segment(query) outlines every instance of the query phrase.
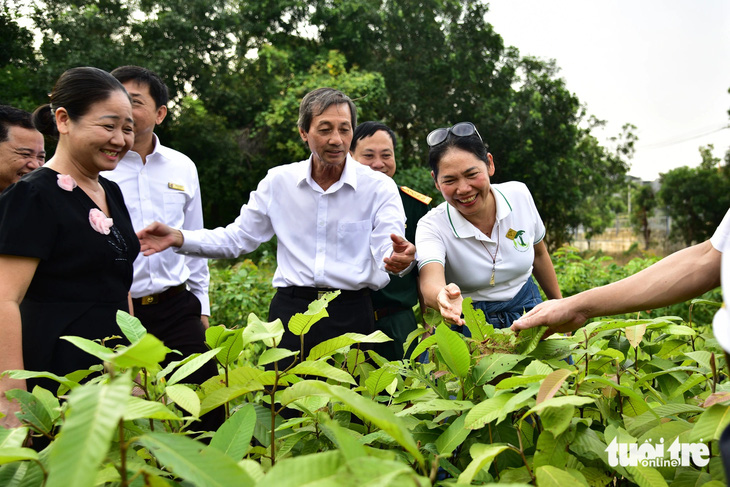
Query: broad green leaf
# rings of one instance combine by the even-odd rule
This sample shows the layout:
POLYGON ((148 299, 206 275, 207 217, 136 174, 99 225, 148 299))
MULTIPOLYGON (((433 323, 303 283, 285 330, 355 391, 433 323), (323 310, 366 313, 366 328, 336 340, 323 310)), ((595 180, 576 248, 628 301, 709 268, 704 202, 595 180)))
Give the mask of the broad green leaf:
POLYGON ((730 400, 730 391, 726 391, 722 392, 716 392, 709 395, 702 404, 703 408, 708 408, 713 405, 722 403, 726 402, 730 400))
POLYGON ((22 447, 30 428, 24 427, 17 427, 8 429, 4 428, 0 428, 0 448, 22 447))
POLYGON ((506 392, 485 400, 473 407, 467 414, 465 420, 465 427, 470 430, 480 429, 485 425, 497 419, 500 415, 507 402, 516 395, 514 393, 506 392))
POLYGON ((451 372, 458 377, 462 379, 468 374, 471 358, 468 348, 462 337, 453 331, 446 325, 442 324, 437 327, 435 333, 438 349, 444 361, 451 372))
POLYGON ((483 341, 487 335, 493 333, 494 329, 492 325, 486 323, 486 320, 483 311, 473 308, 472 298, 465 298, 462 304, 462 310, 464 317, 465 323, 471 334, 472 338, 478 341, 483 341))
POLYGON ((542 383, 547 376, 543 375, 535 375, 531 376, 514 376, 506 378, 499 382, 495 386, 497 390, 514 389, 525 385, 538 383, 542 383))
POLYGON ((50 453, 48 463, 48 479, 45 487, 83 487, 95 485, 97 467, 105 457, 123 414, 132 389, 132 381, 128 375, 123 375, 108 384, 89 384, 77 388, 70 394, 68 411, 64 425, 50 453))
POLYGON ((27 391, 19 389, 12 389, 6 393, 7 398, 12 400, 14 399, 18 401, 21 411, 15 414, 21 421, 32 425, 40 431, 50 434, 53 425, 51 417, 51 412, 47 410, 44 403, 27 391))
POLYGON ((640 487, 668 487, 668 485, 659 471, 655 468, 638 465, 634 467, 625 467, 627 472, 633 477, 633 481, 640 487))
POLYGON ((693 428, 693 424, 682 420, 675 420, 664 423, 661 423, 647 431, 642 435, 637 438, 637 443, 642 445, 645 441, 649 441, 653 444, 659 444, 663 438, 665 447, 666 449, 675 439, 681 435, 684 440, 685 436, 685 433, 693 428))
POLYGON ((34 386, 32 392, 32 393, 43 405, 50 415, 51 421, 55 422, 61 416, 61 406, 58 397, 51 392, 39 386, 34 386))
POLYGON ((73 389, 79 386, 79 382, 48 372, 40 372, 21 370, 10 370, 6 372, 9 377, 15 379, 22 380, 36 378, 47 378, 58 382, 68 389, 73 389))
POLYGON ((144 327, 139 319, 122 310, 118 310, 116 314, 116 321, 122 332, 127 339, 132 344, 140 340, 147 332, 146 328, 144 327))
POLYGON ((196 485, 210 487, 223 487, 236 486, 245 487, 254 485, 253 479, 232 458, 215 448, 207 448, 201 443, 186 437, 167 433, 160 433, 152 432, 139 437, 137 441, 149 450, 165 467, 176 475, 196 485))
POLYGON ((572 395, 570 396, 563 396, 546 399, 529 410, 527 414, 532 413, 539 413, 547 408, 564 407, 568 405, 573 406, 581 406, 594 403, 596 401, 592 398, 583 396, 576 396, 572 395))
POLYGON ((305 361, 296 365, 291 369, 289 370, 288 374, 305 375, 312 375, 347 383, 357 385, 357 383, 351 375, 344 370, 336 368, 329 364, 323 361, 317 361, 313 362, 309 361, 305 361))
POLYGON ((244 330, 242 337, 245 345, 257 341, 262 341, 266 347, 274 347, 278 346, 284 333, 284 326, 280 319, 277 319, 272 322, 264 322, 258 318, 255 314, 251 313, 248 317, 247 325, 244 330))
POLYGON ((251 440, 256 422, 256 413, 252 404, 245 404, 230 417, 216 432, 210 442, 210 448, 216 448, 236 461, 240 461, 249 449, 251 440))
MULTIPOLYGON (((625 396, 626 396, 632 400, 632 406, 636 411, 637 415, 649 410, 649 407, 646 405, 644 397, 640 395, 631 388, 624 386, 620 386, 616 383, 604 377, 592 375, 586 377, 585 382, 587 383, 596 382, 613 388, 625 396)), ((624 411, 625 415, 627 412, 625 409, 624 411)))
POLYGON ((492 354, 483 358, 474 366, 473 373, 474 380, 476 385, 481 386, 502 374, 511 370, 518 363, 524 358, 520 356, 504 354, 492 354))
POLYGON ((170 399, 180 408, 188 412, 195 417, 199 417, 201 408, 201 401, 197 394, 191 388, 181 384, 176 384, 172 385, 168 385, 165 389, 165 392, 170 399))
POLYGON ((436 339, 435 335, 431 335, 420 341, 411 354, 410 359, 411 361, 415 361, 420 355, 430 347, 436 343, 436 339))
POLYGON ((305 455, 281 460, 267 473, 263 480, 256 484, 256 487, 297 487, 321 485, 317 483, 330 479, 330 483, 324 483, 320 484, 332 486, 340 466, 344 464, 344 459, 339 451, 330 451, 309 455, 305 455))
POLYGON ((313 325, 323 318, 329 316, 326 310, 328 303, 339 295, 341 291, 326 292, 322 297, 310 303, 306 312, 302 313, 297 313, 289 320, 288 327, 289 331, 298 336, 307 334, 313 325))
POLYGON ((695 298, 690 301, 690 304, 694 305, 697 304, 707 305, 713 307, 718 308, 722 307, 723 303, 700 298, 695 298))
POLYGON ((683 383, 673 391, 670 396, 670 400, 676 398, 682 395, 687 391, 692 388, 708 380, 706 376, 699 374, 692 375, 683 383))
POLYGON ((387 387, 395 379, 396 375, 387 365, 371 372, 367 379, 365 381, 365 386, 370 394, 371 397, 375 397, 378 393, 387 387))
POLYGON ((167 382, 168 386, 176 384, 184 379, 196 371, 215 356, 220 351, 217 348, 201 354, 193 354, 194 357, 185 362, 184 365, 180 366, 170 378, 167 382))
MULTIPOLYGON (((403 486, 414 487, 431 485, 427 478, 420 476, 409 466, 400 461, 366 456, 362 456, 357 458, 348 460, 346 465, 340 467, 337 477, 331 485, 335 487, 340 487, 345 485, 375 487, 385 487, 389 486, 398 487, 403 486)), ((323 487, 329 484, 325 483, 315 484, 323 487)))
POLYGON ((453 411, 459 411, 468 410, 475 406, 471 401, 463 401, 444 399, 431 399, 426 401, 417 402, 410 407, 396 413, 396 416, 404 416, 428 412, 453 411))
POLYGON ((631 347, 636 348, 641 342, 643 338, 647 328, 647 324, 646 323, 625 328, 625 335, 631 346, 631 347))
POLYGON ((663 325, 653 326, 649 326, 650 329, 659 329, 663 332, 671 335, 680 336, 695 336, 697 333, 691 328, 689 326, 673 324, 665 324, 663 325))
POLYGON ((334 442, 341 453, 348 462, 367 455, 366 448, 358 440, 355 435, 358 435, 354 431, 340 426, 336 421, 328 420, 322 424, 322 428, 334 442))
POLYGON ((539 360, 532 360, 525 368, 522 375, 526 376, 535 375, 540 375, 547 376, 553 372, 553 368, 539 360))
POLYGON ((558 369, 549 374, 543 381, 540 386, 537 396, 536 401, 538 405, 544 401, 553 398, 564 382, 573 372, 567 369, 558 369))
POLYGON ((545 332, 547 331, 548 327, 544 325, 542 326, 533 327, 526 330, 520 330, 515 347, 515 353, 521 355, 526 355, 533 351, 537 346, 545 332))
POLYGON ((497 419, 497 423, 500 423, 506 419, 507 415, 515 411, 519 410, 528 405, 534 400, 533 398, 537 393, 539 389, 539 384, 533 384, 528 387, 518 392, 511 397, 500 411, 497 419))
POLYGON ((243 349, 244 343, 243 334, 245 329, 236 329, 230 333, 226 333, 225 338, 216 348, 219 350, 216 355, 217 360, 225 367, 227 367, 236 361, 243 349))
POLYGON ((595 353, 594 356, 606 356, 618 361, 623 362, 625 359, 625 355, 619 350, 612 348, 605 348, 607 349, 600 350, 595 353))
POLYGON ((396 417, 389 408, 374 402, 344 387, 318 382, 311 386, 322 390, 352 409, 358 416, 372 423, 388 434, 414 457, 420 465, 424 466, 424 459, 416 444, 409 430, 400 418, 396 417))
POLYGON ((354 344, 363 343, 382 343, 393 340, 380 330, 376 330, 372 334, 366 335, 355 333, 346 333, 337 337, 327 340, 316 345, 312 348, 307 358, 308 361, 313 361, 323 357, 327 357, 354 344))
POLYGON ((162 403, 147 400, 137 397, 131 396, 126 402, 126 406, 123 413, 124 419, 128 421, 144 418, 166 420, 171 420, 182 421, 182 419, 175 414, 162 403))
POLYGON ((535 472, 537 483, 540 487, 581 487, 586 485, 568 473, 556 467, 548 465, 543 465, 536 468, 535 472))
POLYGON ((149 369, 159 365, 164 359, 166 355, 170 350, 159 339, 148 333, 142 337, 139 341, 115 353, 109 360, 121 368, 142 367, 149 369))
POLYGON ((223 325, 210 325, 205 331, 206 343, 210 349, 218 348, 222 342, 226 340, 224 339, 235 331, 233 330, 229 330, 223 325))
POLYGON ((711 363, 712 357, 712 353, 707 351, 696 351, 692 352, 687 352, 683 354, 696 362, 701 366, 709 370, 712 370, 711 363))
POLYGON ((552 433, 556 437, 563 433, 570 425, 573 417, 575 408, 571 405, 556 408, 554 407, 547 408, 542 411, 540 418, 542 424, 545 431, 552 433))
POLYGON ((660 405, 638 416, 634 417, 626 416, 623 421, 628 432, 637 437, 660 422, 665 418, 685 413, 702 413, 706 409, 689 404, 684 404, 670 403, 668 404, 660 405))
POLYGON ((202 401, 200 414, 203 415, 216 408, 236 398, 248 393, 256 391, 263 390, 264 386, 260 383, 255 381, 250 381, 245 384, 237 384, 230 387, 226 387, 218 389, 211 393, 206 395, 202 401))
POLYGON ((291 351, 284 349, 276 348, 272 348, 264 351, 260 356, 258 361, 258 365, 263 366, 275 362, 279 361, 285 358, 298 355, 299 351, 291 351))
POLYGON ((113 350, 103 346, 96 342, 85 338, 74 336, 60 336, 61 339, 68 341, 78 348, 98 358, 102 361, 109 361, 113 355, 113 350))
POLYGON ((724 430, 730 422, 730 406, 719 404, 712 406, 699 416, 691 433, 690 437, 690 441, 697 442, 706 442, 718 440, 724 430))
POLYGON ((544 431, 537 437, 536 450, 533 459, 533 464, 536 469, 542 466, 550 466, 559 468, 565 471, 570 455, 567 451, 567 441, 563 436, 556 437, 548 431, 544 431))
POLYGON ((0 447, 0 465, 2 465, 18 461, 34 460, 38 460, 38 454, 34 449, 19 447, 0 447))
POLYGON ((436 448, 439 455, 444 456, 450 455, 459 445, 461 445, 471 432, 471 430, 465 427, 466 414, 461 415, 456 417, 446 430, 439 436, 435 443, 436 448))
POLYGON ((459 484, 470 484, 477 473, 483 469, 488 468, 494 459, 502 452, 508 449, 509 445, 496 443, 488 445, 476 443, 471 446, 470 453, 472 460, 469 464, 459 476, 458 481, 459 484))
POLYGON ((674 367, 643 375, 639 378, 638 378, 634 384, 635 389, 647 382, 653 381, 657 377, 667 374, 673 374, 677 372, 687 372, 693 375, 687 379, 699 378, 700 383, 705 380, 697 367, 680 366, 682 367, 674 367))

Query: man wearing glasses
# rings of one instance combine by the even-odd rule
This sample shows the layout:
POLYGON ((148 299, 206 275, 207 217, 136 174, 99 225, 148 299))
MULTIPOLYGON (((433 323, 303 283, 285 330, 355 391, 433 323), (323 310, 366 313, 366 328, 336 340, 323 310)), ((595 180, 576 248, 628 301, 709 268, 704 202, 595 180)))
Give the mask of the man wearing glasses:
POLYGON ((7 105, 0 105, 0 193, 12 184, 16 182, 24 175, 43 165, 45 161, 44 139, 42 134, 33 126, 30 113, 7 105))

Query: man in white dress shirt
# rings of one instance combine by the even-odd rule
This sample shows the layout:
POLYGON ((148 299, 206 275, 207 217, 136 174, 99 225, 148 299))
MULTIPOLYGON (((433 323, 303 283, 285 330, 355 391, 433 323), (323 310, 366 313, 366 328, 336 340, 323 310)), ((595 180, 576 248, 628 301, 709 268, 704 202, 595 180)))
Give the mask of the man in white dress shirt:
MULTIPOLYGON (((356 108, 351 99, 341 92, 330 88, 320 88, 306 95, 301 104, 298 124, 300 136, 312 153, 307 160, 272 168, 258 186, 236 220, 223 229, 193 231, 174 229, 157 222, 138 233, 146 256, 174 245, 179 253, 219 258, 232 258, 252 251, 276 234, 277 240, 277 267, 273 280, 277 292, 270 305, 269 320, 280 318, 286 326, 294 313, 303 312, 324 291, 338 289, 342 294, 328 305, 329 317, 320 321, 304 338, 304 360, 313 345, 348 332, 369 333, 375 330, 370 291, 383 288, 389 281, 389 274, 406 273, 412 266, 416 248, 404 238, 405 216, 397 187, 391 178, 356 162, 348 153, 356 120, 356 108)), ((297 351, 300 347, 299 338, 287 330, 279 347, 297 351)))
MULTIPOLYGON (((203 228, 201 197, 196 166, 186 155, 161 145, 153 130, 167 115, 168 90, 164 82, 152 71, 138 66, 122 66, 111 72, 125 87, 132 98, 135 136, 134 146, 112 171, 103 172, 102 176, 119 183, 135 229, 139 230, 155 221, 162 221, 173 226, 192 230, 203 228)), ((184 356, 207 351, 204 334, 210 312, 208 291, 209 273, 206 259, 181 255, 169 250, 148 258, 141 255, 134 261, 134 278, 131 290, 134 314, 151 333, 163 341, 169 348, 180 351, 184 356)), ((187 379, 198 384, 218 373, 214 363, 210 362, 187 379)), ((170 354, 166 361, 181 360, 182 356, 170 354)))

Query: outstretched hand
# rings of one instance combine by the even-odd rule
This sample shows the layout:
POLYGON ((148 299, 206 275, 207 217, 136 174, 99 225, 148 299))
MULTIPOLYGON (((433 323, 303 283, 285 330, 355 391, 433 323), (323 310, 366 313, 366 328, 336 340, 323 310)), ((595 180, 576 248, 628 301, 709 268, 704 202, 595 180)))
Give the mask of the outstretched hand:
POLYGON ((390 257, 386 257, 384 260, 385 264, 385 270, 396 275, 408 268, 414 262, 416 249, 414 245, 402 237, 391 233, 391 239, 393 243, 393 252, 390 257))
POLYGON ((463 299, 460 289, 457 284, 451 283, 443 287, 439 292, 436 299, 438 304, 439 310, 445 322, 461 326, 465 324, 465 320, 461 318, 463 299))
POLYGON ((172 228, 165 224, 160 222, 154 222, 136 233, 140 243, 141 251, 146 257, 163 251, 172 246, 180 247, 183 243, 183 237, 180 231, 172 228))
POLYGON ((543 337, 544 338, 554 333, 567 333, 578 329, 586 322, 587 318, 577 311, 570 298, 545 301, 539 304, 512 324, 510 329, 516 332, 538 326, 547 325, 549 328, 543 337))

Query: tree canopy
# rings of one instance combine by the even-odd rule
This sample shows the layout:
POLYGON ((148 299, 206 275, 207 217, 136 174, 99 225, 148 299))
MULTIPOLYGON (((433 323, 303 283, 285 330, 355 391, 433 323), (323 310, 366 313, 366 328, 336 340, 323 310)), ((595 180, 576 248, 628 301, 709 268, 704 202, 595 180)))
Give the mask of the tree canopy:
POLYGON ((602 146, 591 132, 595 127, 576 96, 567 89, 555 62, 522 56, 516 48, 507 46, 490 21, 487 2, 474 0, 416 0, 405 6, 393 0, 96 0, 43 2, 32 0, 23 15, 32 22, 32 31, 18 23, 20 7, 6 7, 0 14, 0 35, 10 48, 0 59, 1 102, 30 109, 43 102, 56 77, 71 66, 92 65, 109 70, 124 64, 139 64, 158 72, 172 89, 171 115, 158 131, 162 142, 189 155, 199 167, 207 227, 230 222, 269 168, 308 157, 295 128, 300 97, 315 87, 329 86, 343 90, 357 102, 359 120, 381 119, 398 133, 399 182, 431 194, 435 192, 427 172, 425 135, 432 129, 465 120, 473 121, 489 145, 498 170, 493 181, 520 180, 528 185, 548 229, 547 241, 550 248, 567 240, 570 229, 582 224, 600 231, 600 213, 610 212, 609 198, 617 182, 623 182, 633 139, 625 138, 618 149, 602 146), (38 49, 29 48, 32 32, 37 32, 38 49))

